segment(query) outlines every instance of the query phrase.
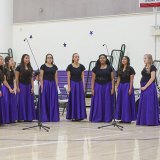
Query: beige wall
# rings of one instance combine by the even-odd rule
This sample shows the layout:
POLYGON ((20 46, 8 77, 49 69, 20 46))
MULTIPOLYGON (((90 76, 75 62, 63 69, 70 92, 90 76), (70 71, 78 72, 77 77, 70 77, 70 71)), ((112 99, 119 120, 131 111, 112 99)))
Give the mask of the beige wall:
MULTIPOLYGON (((90 61, 98 59, 98 55, 103 53, 107 53, 105 47, 101 46, 105 43, 107 44, 109 52, 113 49, 120 49, 122 43, 126 44, 126 53, 131 59, 131 65, 135 68, 136 74, 134 84, 135 82, 135 87, 139 87, 139 83, 141 75, 139 74, 144 66, 143 61, 143 55, 146 53, 150 53, 154 56, 155 44, 154 40, 154 36, 152 36, 151 28, 154 24, 154 14, 139 14, 127 16, 115 16, 99 18, 74 20, 62 21, 42 22, 23 24, 14 24, 13 31, 13 51, 17 62, 21 62, 20 61, 22 54, 27 53, 31 55, 31 62, 34 69, 36 68, 33 58, 27 45, 23 40, 33 34, 33 38, 29 40, 38 62, 39 66, 44 63, 46 53, 53 53, 55 62, 60 70, 64 70, 71 61, 72 53, 78 52, 80 56, 80 63, 84 64, 87 70, 90 61), (93 36, 88 35, 90 30, 93 30, 94 32, 93 36), (67 43, 67 48, 63 47, 63 42, 67 43)), ((160 59, 160 37, 157 37, 157 59, 160 59)), ((160 24, 160 13, 158 16, 158 24, 160 24)))
POLYGON ((66 19, 79 18, 90 17, 105 16, 109 15, 128 14, 133 13, 148 12, 152 11, 152 8, 148 9, 140 9, 139 6, 139 0, 14 0, 14 23, 32 22, 37 21, 42 21, 55 20, 66 19), (43 12, 40 12, 40 8, 43 8, 43 12))

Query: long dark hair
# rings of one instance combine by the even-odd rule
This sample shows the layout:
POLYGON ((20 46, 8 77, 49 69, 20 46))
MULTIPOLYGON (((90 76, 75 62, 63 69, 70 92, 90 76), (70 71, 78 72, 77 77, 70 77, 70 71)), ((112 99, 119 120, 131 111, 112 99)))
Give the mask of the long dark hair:
POLYGON ((111 64, 110 63, 107 57, 108 56, 104 54, 100 54, 99 57, 99 58, 96 63, 96 68, 100 68, 101 66, 100 60, 101 56, 104 56, 105 57, 107 66, 111 64))
MULTIPOLYGON (((29 57, 31 57, 27 54, 23 54, 21 60, 21 64, 19 65, 23 66, 21 67, 25 69, 24 59, 26 56, 29 57)), ((27 64, 28 70, 34 71, 33 70, 33 69, 30 62, 27 64)))
POLYGON ((54 63, 54 59, 52 54, 48 53, 46 56, 45 61, 46 64, 47 62, 47 57, 50 56, 52 57, 52 63, 51 61, 52 66, 54 63))
MULTIPOLYGON (((3 81, 4 79, 4 66, 2 65, 0 65, 0 80, 3 81)), ((0 54, 0 58, 4 58, 1 56, 0 54)))
MULTIPOLYGON (((127 60, 127 64, 126 71, 126 75, 129 76, 130 68, 130 58, 127 56, 123 56, 122 60, 124 58, 128 59, 127 60)), ((121 61, 121 66, 118 71, 118 76, 121 76, 123 72, 124 66, 121 61)))
MULTIPOLYGON (((29 58, 29 55, 27 54, 23 54, 21 59, 20 68, 21 68, 20 77, 24 74, 25 74, 26 71, 24 61, 24 59, 27 55, 29 58)), ((28 71, 30 72, 30 77, 32 77, 33 69, 30 62, 27 64, 28 71)))
POLYGON ((11 73, 12 71, 15 79, 14 69, 13 71, 12 65, 9 69, 9 62, 12 57, 8 56, 5 58, 5 63, 6 75, 6 79, 9 80, 11 75, 11 73))

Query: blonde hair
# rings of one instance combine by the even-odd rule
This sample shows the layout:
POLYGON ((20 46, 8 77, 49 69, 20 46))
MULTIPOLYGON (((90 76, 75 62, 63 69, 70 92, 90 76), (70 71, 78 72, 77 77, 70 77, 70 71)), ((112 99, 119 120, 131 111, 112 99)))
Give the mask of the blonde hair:
MULTIPOLYGON (((147 57, 149 65, 149 68, 146 68, 147 72, 150 73, 151 66, 153 63, 153 59, 151 54, 145 54, 144 57, 147 57)), ((144 66, 147 67, 147 64, 144 66)))
POLYGON ((145 54, 144 56, 148 58, 148 62, 150 63, 151 66, 153 63, 153 59, 151 54, 145 54))

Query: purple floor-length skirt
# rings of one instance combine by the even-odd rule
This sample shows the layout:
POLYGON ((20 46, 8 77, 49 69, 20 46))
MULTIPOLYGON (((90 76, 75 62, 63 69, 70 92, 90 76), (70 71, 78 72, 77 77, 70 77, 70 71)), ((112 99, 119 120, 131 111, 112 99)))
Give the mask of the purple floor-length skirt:
POLYGON ((112 82, 108 82, 107 84, 101 84, 95 83, 94 90, 94 96, 92 96, 91 104, 90 117, 90 121, 93 122, 111 122, 114 116, 114 95, 111 95, 112 82))
POLYGON ((40 107, 40 115, 41 113, 40 120, 43 122, 58 122, 60 120, 59 115, 59 110, 58 97, 58 93, 56 83, 57 82, 53 81, 44 80, 43 83, 43 89, 40 99, 41 97, 40 102, 41 100, 40 107))
MULTIPOLYGON (((5 113, 5 123, 12 123, 16 121, 17 119, 18 121, 18 111, 16 99, 17 98, 15 94, 10 93, 9 89, 5 86, 3 84, 3 95, 5 110, 4 109, 5 113)), ((14 88, 12 84, 11 86, 12 90, 14 88)))
POLYGON ((82 120, 86 118, 87 118, 85 103, 85 99, 83 83, 82 81, 79 82, 71 81, 71 90, 69 94, 69 99, 67 108, 67 112, 66 119, 78 120, 82 120))
MULTIPOLYGON (((141 91, 140 99, 139 104, 137 119, 137 125, 143 125, 152 126, 156 126, 160 124, 159 121, 159 117, 158 104, 158 100, 157 91, 155 83, 152 83, 145 91, 141 91)), ((142 87, 145 86, 146 83, 142 83, 141 85, 142 87)))
MULTIPOLYGON (((0 125, 4 124, 5 123, 5 119, 3 118, 5 118, 4 105, 3 101, 3 97, 1 95, 0 100, 0 125)), ((0 85, 0 91, 2 92, 2 87, 0 85)), ((3 94, 4 93, 2 93, 2 94, 3 94)))
POLYGON ((136 109, 135 100, 134 89, 132 89, 132 92, 130 96, 129 93, 130 83, 120 83, 118 89, 117 101, 116 106, 116 116, 115 116, 117 120, 122 120, 124 122, 128 122, 135 121, 136 119, 136 109))
POLYGON ((18 120, 31 121, 36 119, 36 114, 34 102, 34 94, 31 94, 31 84, 27 85, 21 83, 19 84, 20 92, 19 94, 18 92, 18 99, 17 97, 18 103, 17 102, 18 109, 18 120))

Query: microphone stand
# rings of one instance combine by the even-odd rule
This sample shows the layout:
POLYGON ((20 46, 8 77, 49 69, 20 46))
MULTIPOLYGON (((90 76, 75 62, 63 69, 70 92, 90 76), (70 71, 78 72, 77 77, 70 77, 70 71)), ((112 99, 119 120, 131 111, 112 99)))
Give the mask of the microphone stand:
MULTIPOLYGON (((46 126, 43 125, 41 121, 41 116, 40 101, 41 99, 39 98, 41 98, 39 86, 40 86, 39 79, 38 82, 38 102, 37 99, 35 96, 35 93, 34 96, 36 99, 36 103, 38 111, 38 122, 37 120, 38 124, 37 125, 25 128, 22 129, 25 130, 33 128, 39 127, 39 129, 43 129, 42 128, 46 131, 49 132, 50 127, 46 126)), ((26 39, 25 37, 24 42, 26 41, 33 57, 37 68, 38 68, 38 71, 40 71, 38 64, 35 58, 35 56, 33 52, 29 42, 27 38, 26 39)), ((32 38, 31 35, 30 38, 32 38)))
POLYGON ((107 53, 107 59, 108 57, 111 62, 112 58, 112 57, 109 53, 108 48, 106 44, 101 45, 104 47, 105 46, 107 53))
POLYGON ((107 52, 107 56, 111 57, 109 54, 108 48, 106 44, 101 45, 104 46, 105 46, 107 52))
MULTIPOLYGON (((114 107, 113 115, 113 119, 111 123, 112 124, 104 125, 97 128, 99 129, 111 126, 117 127, 119 130, 123 131, 123 129, 124 127, 118 124, 118 123, 115 118, 116 106, 116 94, 115 85, 117 80, 115 74, 114 75, 114 95, 113 93, 114 99, 114 104, 113 109, 114 107)), ((112 62, 111 65, 110 63, 111 67, 113 67, 112 62)), ((112 55, 109 57, 113 58, 112 55)), ((107 44, 102 45, 104 46, 107 44)), ((107 51, 108 53, 108 48, 107 51)), ((109 53, 108 54, 109 56, 109 53)))

